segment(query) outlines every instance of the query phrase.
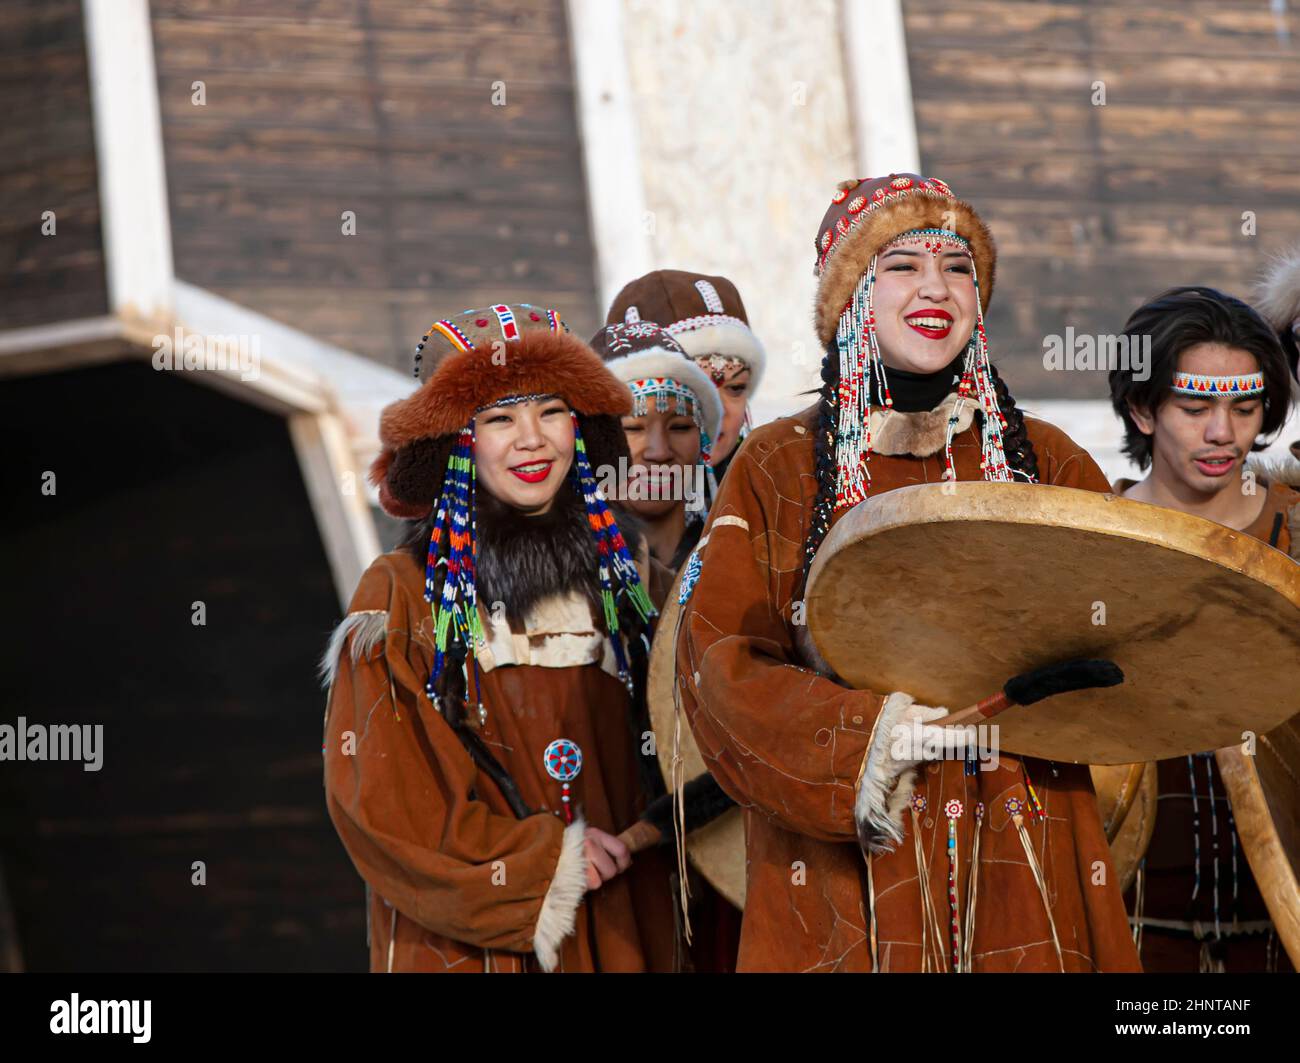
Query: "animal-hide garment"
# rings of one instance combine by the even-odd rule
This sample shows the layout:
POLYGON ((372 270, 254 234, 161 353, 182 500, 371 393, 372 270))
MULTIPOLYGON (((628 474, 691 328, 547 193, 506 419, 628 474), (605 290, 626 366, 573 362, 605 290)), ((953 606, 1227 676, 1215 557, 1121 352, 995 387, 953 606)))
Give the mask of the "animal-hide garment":
POLYGON ((583 824, 617 835, 636 820, 646 805, 639 778, 639 753, 628 733, 628 690, 606 667, 608 640, 596 629, 582 580, 576 592, 570 577, 582 567, 558 565, 577 538, 558 521, 532 535, 537 563, 506 571, 483 547, 485 541, 509 557, 525 544, 500 523, 480 543, 480 593, 484 566, 493 592, 516 614, 520 640, 485 616, 485 628, 501 652, 480 674, 487 719, 477 734, 513 780, 533 814, 518 820, 497 785, 477 768, 460 739, 424 693, 434 654, 434 625, 424 594, 424 569, 406 549, 379 557, 364 574, 351 603, 344 633, 334 644, 324 750, 327 807, 342 841, 367 888, 372 971, 672 971, 675 937, 668 855, 662 850, 638 855, 631 869, 589 893, 584 886, 583 824), (568 738, 582 749, 583 765, 571 788, 579 823, 565 829, 561 784, 546 773, 543 752, 557 738, 568 738))
MULTIPOLYGON (((794 608, 803 591, 803 552, 816 493, 813 438, 815 409, 756 428, 738 452, 712 510, 698 581, 683 611, 676 654, 683 707, 704 758, 720 785, 746 809, 748 885, 738 970, 867 972, 872 969, 864 859, 856 838, 855 795, 875 724, 890 691, 851 690, 812 670, 797 648, 794 608)), ((1043 872, 1063 958, 1058 962, 1045 905, 1004 802, 1009 796, 1026 797, 1021 759, 1002 751, 998 768, 968 777, 957 760, 921 764, 914 791, 929 802, 920 819, 920 847, 930 868, 928 883, 919 879, 913 822, 906 818, 904 843, 872 860, 880 971, 921 971, 923 885, 948 935, 947 823, 940 809, 949 798, 960 798, 968 811, 957 821, 958 897, 967 895, 975 802, 985 802, 972 965, 975 971, 1129 971, 1140 970, 1087 767, 1023 760, 1047 817, 1026 827, 1043 872)), ((1110 486, 1092 459, 1056 427, 1026 418, 1043 483, 1106 492, 1110 486)), ((872 454, 871 494, 942 480, 945 459, 941 448, 927 456, 872 454)), ((972 424, 954 438, 952 452, 958 480, 981 479, 979 426, 972 424)), ((974 603, 953 601, 950 607, 972 611, 974 603)))

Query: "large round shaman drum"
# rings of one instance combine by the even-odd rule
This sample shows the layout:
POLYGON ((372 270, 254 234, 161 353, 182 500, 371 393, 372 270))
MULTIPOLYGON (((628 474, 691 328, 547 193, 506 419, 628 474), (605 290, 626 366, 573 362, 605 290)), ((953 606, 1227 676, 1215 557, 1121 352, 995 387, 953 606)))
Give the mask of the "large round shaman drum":
POLYGON ((1000 748, 1015 754, 1073 763, 1118 764, 1153 760, 1240 744, 1244 734, 1264 735, 1300 711, 1300 565, 1252 537, 1188 514, 1108 495, 1046 485, 960 482, 904 487, 863 501, 834 525, 814 560, 805 599, 809 632, 825 660, 846 683, 856 687, 910 692, 918 702, 960 710, 996 693, 1011 676, 1062 660, 1106 657, 1120 666, 1126 679, 1120 686, 1073 691, 996 715, 1000 748))

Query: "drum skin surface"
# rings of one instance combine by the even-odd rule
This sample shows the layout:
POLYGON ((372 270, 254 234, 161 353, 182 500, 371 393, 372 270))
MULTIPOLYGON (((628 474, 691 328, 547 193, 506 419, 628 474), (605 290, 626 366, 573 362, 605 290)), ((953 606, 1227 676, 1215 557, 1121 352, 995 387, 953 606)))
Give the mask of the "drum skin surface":
POLYGON ((1245 732, 1263 735, 1300 711, 1300 565, 1254 538, 1199 517, 1111 495, 1046 485, 959 482, 899 488, 858 504, 831 529, 814 562, 805 599, 809 632, 823 657, 847 684, 880 692, 905 691, 921 703, 957 711, 999 691, 1008 679, 1025 671, 1072 658, 1109 658, 1122 668, 1126 681, 1117 687, 1072 692, 1004 711, 996 717, 998 748, 1016 754, 1072 763, 1117 764, 1160 759, 1239 744, 1245 732))

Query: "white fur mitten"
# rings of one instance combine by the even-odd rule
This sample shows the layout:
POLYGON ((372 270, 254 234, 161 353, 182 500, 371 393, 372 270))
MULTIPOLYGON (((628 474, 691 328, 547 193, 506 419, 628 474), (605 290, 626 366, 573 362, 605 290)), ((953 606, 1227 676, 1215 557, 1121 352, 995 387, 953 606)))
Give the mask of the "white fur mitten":
POLYGON ((926 750, 944 750, 943 728, 932 726, 933 722, 947 715, 949 710, 917 704, 907 693, 894 692, 887 697, 874 725, 860 774, 855 799, 855 821, 860 842, 869 851, 877 853, 890 852, 903 838, 903 815, 915 785, 916 765, 925 758, 926 750))

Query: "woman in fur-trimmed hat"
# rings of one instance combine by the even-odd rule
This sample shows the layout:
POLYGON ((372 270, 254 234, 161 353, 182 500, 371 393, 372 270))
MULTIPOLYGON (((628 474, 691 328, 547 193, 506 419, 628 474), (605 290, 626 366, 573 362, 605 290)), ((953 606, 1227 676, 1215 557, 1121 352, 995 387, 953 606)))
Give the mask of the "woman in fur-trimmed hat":
POLYGON ((666 857, 655 851, 631 858, 617 837, 663 789, 652 756, 643 756, 645 673, 653 608, 644 589, 645 547, 639 567, 596 483, 627 452, 618 418, 632 406, 626 389, 550 310, 499 305, 434 322, 416 351, 418 390, 384 410, 379 427, 383 450, 370 472, 385 510, 410 522, 406 543, 369 566, 322 662, 330 686, 324 749, 327 804, 340 838, 367 885, 372 971, 663 971, 673 967, 674 928, 666 857))
MULTIPOLYGON (((937 761, 918 772, 946 709, 915 704, 908 692, 847 689, 828 674, 802 624, 800 603, 812 558, 834 522, 867 496, 941 479, 1015 481, 1109 491, 1108 481, 1090 457, 1057 428, 1023 416, 989 359, 982 317, 993 287, 996 257, 992 236, 974 209, 938 180, 909 173, 841 184, 817 232, 815 326, 824 351, 821 398, 811 409, 757 428, 736 456, 713 504, 701 547, 687 565, 677 659, 682 704, 709 771, 747 811, 748 886, 738 969, 776 971, 1133 971, 1139 967, 1087 768, 1002 755, 997 768, 967 776, 960 761, 937 761), (959 798, 955 835, 960 859, 959 913, 949 912, 944 807, 959 798), (894 739, 897 727, 926 735, 913 760, 894 739), (973 840, 979 835, 977 910, 969 893, 973 840), (949 939, 954 914, 960 914, 961 940, 949 939)), ((951 601, 978 623, 981 602, 951 601)))
POLYGON ((766 351, 751 328, 737 285, 727 278, 681 270, 654 270, 626 284, 614 299, 607 315, 607 325, 653 322, 666 329, 698 367, 712 380, 722 404, 723 416, 719 431, 713 436, 710 464, 716 481, 721 481, 737 446, 750 429, 749 399, 756 393, 766 368, 766 351))
POLYGON ((638 517, 656 561, 674 576, 699 538, 705 513, 705 486, 713 447, 723 425, 723 404, 711 380, 667 331, 652 322, 606 325, 591 340, 592 349, 604 359, 607 368, 629 388, 633 409, 621 419, 630 450, 629 476, 621 502, 638 517))

